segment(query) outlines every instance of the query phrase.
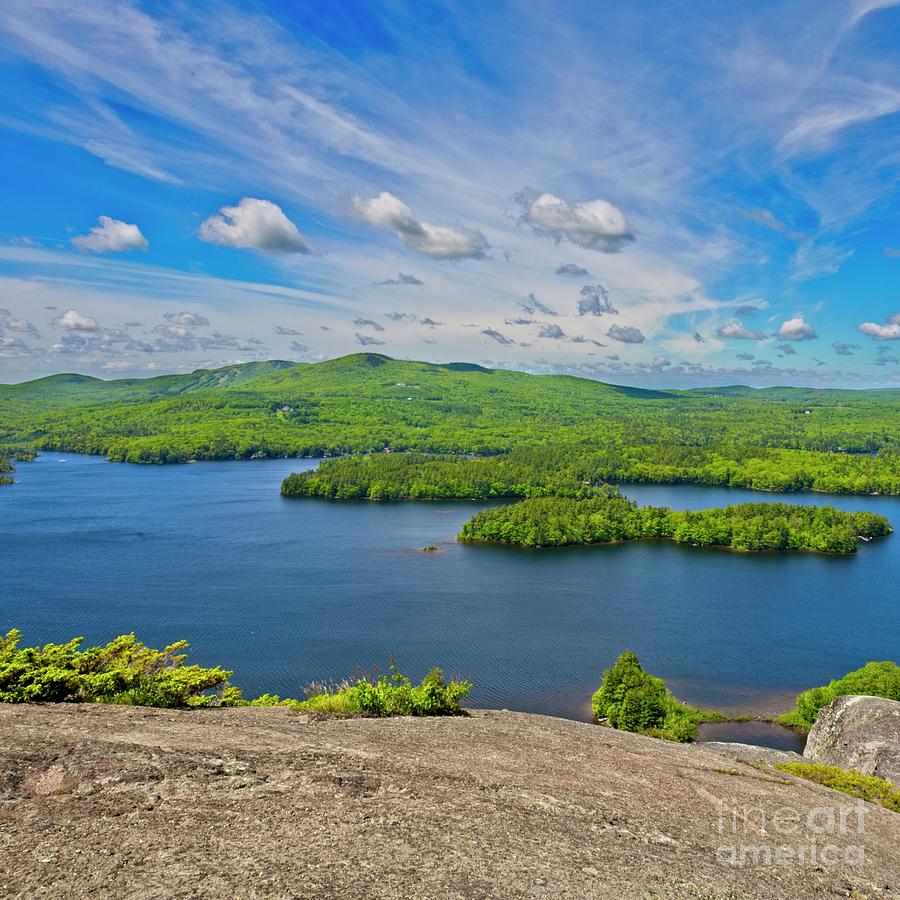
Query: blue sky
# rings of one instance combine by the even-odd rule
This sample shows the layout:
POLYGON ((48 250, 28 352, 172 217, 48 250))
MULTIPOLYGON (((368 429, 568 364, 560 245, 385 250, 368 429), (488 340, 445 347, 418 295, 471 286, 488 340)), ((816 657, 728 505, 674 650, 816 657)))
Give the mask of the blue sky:
POLYGON ((0 382, 71 370, 108 377, 143 375, 266 358, 313 361, 365 349, 411 359, 462 360, 539 372, 563 372, 630 384, 685 386, 723 383, 900 386, 900 4, 888 0, 604 3, 154 3, 4 0, 0 13, 0 382))

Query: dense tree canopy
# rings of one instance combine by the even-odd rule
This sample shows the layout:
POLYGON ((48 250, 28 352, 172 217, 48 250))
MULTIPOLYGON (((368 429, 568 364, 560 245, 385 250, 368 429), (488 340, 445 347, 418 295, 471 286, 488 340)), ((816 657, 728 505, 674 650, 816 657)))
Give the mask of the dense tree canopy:
MULTIPOLYGON (((375 354, 360 354, 312 365, 293 365, 283 362, 253 363, 156 378, 106 381, 74 375, 61 375, 19 385, 0 386, 0 444, 103 454, 114 460, 149 463, 276 456, 319 456, 413 450, 442 454, 495 455, 530 447, 536 456, 518 458, 522 473, 501 473, 501 483, 521 484, 539 466, 546 481, 584 471, 593 480, 716 484, 777 491, 808 490, 900 494, 900 392, 727 388, 693 391, 645 391, 566 376, 538 376, 461 364, 442 365, 394 360, 375 354)), ((489 496, 517 496, 503 491, 489 496)))
POLYGON ((604 543, 642 539, 663 539, 695 546, 717 546, 746 551, 790 551, 807 550, 838 553, 854 553, 860 536, 869 539, 890 533, 892 529, 886 517, 864 512, 848 513, 826 506, 807 506, 778 503, 751 503, 699 511, 674 511, 664 507, 641 507, 618 493, 584 500, 552 497, 527 499, 510 505, 489 508, 478 513, 463 526, 458 538, 472 542, 495 542, 534 547, 604 543))

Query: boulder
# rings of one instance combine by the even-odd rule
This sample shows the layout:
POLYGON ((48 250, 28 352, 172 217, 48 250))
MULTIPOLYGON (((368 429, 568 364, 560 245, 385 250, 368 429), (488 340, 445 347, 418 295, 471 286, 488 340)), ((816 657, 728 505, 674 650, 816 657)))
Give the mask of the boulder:
POLYGON ((880 777, 900 785, 900 702, 871 696, 839 696, 820 711, 809 735, 803 755, 809 760, 880 777))

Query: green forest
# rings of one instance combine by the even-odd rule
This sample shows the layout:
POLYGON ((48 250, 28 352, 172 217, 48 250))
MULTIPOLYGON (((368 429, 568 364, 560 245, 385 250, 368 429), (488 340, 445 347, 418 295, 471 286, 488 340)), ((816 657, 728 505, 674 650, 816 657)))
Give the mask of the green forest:
POLYGON ((621 494, 610 494, 582 500, 559 497, 530 498, 508 505, 481 510, 463 526, 458 539, 468 542, 494 542, 534 548, 582 544, 597 544, 645 539, 661 539, 693 546, 723 547, 738 551, 813 551, 835 553, 855 553, 860 538, 871 539, 889 534, 893 530, 885 517, 865 512, 844 512, 829 506, 807 506, 778 503, 750 503, 698 511, 676 511, 663 507, 641 507, 621 494))
MULTIPOLYGON (((472 472, 416 459, 415 466, 437 465, 426 473, 398 470, 392 458, 383 472, 330 468, 328 477, 349 496, 366 496, 374 484, 390 496, 527 496, 562 493, 558 485, 583 473, 588 481, 633 481, 730 485, 760 490, 900 494, 900 392, 731 387, 684 391, 643 390, 563 375, 534 375, 461 363, 439 364, 395 360, 378 354, 362 353, 314 364, 269 361, 146 379, 104 380, 66 373, 16 385, 0 385, 0 445, 101 454, 116 462, 173 463, 202 459, 378 454, 378 458, 394 456, 383 451, 418 451, 425 454, 509 458, 490 473, 481 458, 462 461, 472 472), (434 482, 455 482, 432 493, 413 494, 434 482)), ((339 496, 322 481, 320 496, 339 496)))

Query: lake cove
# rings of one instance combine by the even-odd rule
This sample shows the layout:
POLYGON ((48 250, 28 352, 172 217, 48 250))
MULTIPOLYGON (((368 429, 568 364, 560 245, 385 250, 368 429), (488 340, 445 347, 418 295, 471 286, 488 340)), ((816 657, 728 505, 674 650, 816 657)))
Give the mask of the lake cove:
MULTIPOLYGON (((317 465, 315 460, 212 462, 166 467, 111 464, 98 457, 48 453, 16 469, 17 484, 0 491, 0 535, 7 564, 0 568, 0 613, 7 626, 21 628, 28 645, 82 634, 93 644, 132 630, 154 647, 185 637, 198 663, 236 669, 235 681, 251 695, 268 690, 295 697, 308 682, 386 667, 392 656, 409 675, 420 678, 433 664, 475 681, 472 704, 589 719, 591 694, 620 651, 628 647, 682 699, 694 705, 736 712, 776 712, 788 710, 792 694, 853 670, 869 660, 894 659, 900 638, 900 611, 893 586, 900 582, 900 543, 895 536, 867 544, 847 558, 812 554, 733 554, 661 543, 562 548, 534 553, 503 547, 469 547, 453 538, 485 502, 373 503, 283 499, 278 486, 288 473, 317 465)), ((814 494, 776 495, 698 486, 625 485, 622 492, 640 504, 692 509, 765 501, 831 505, 844 510, 867 510, 900 522, 900 498, 814 494)))

